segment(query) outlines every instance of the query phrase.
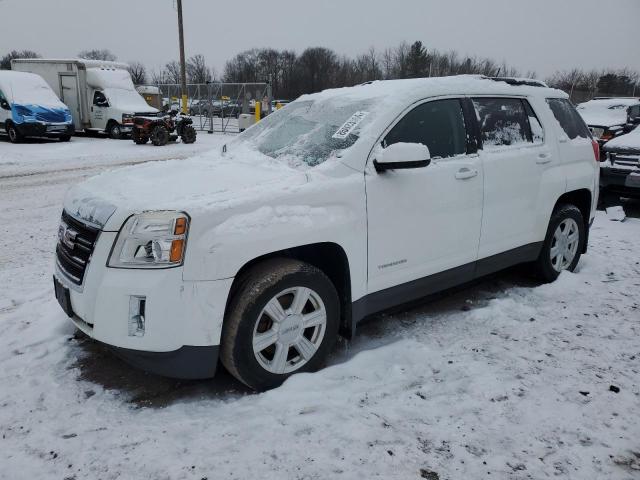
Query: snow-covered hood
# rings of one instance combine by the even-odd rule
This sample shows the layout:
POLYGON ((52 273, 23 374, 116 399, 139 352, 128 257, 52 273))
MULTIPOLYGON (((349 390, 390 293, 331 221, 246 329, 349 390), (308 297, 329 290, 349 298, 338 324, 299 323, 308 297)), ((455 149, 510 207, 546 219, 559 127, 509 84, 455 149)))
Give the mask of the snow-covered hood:
POLYGON ((627 151, 640 152, 640 127, 637 127, 629 133, 624 135, 619 136, 607 142, 604 146, 604 150, 613 152, 618 151, 627 151))
POLYGON ((623 125, 627 123, 627 114, 626 110, 619 110, 597 109, 586 109, 578 110, 583 119, 588 126, 605 127, 623 125))
POLYGON ((70 189, 65 198, 64 207, 67 213, 106 231, 117 231, 131 214, 152 210, 172 210, 185 211, 193 218, 211 211, 228 209, 251 202, 255 202, 263 196, 306 183, 308 178, 303 171, 295 169, 266 157, 254 157, 249 161, 241 156, 225 156, 211 152, 203 156, 190 159, 147 163, 100 174, 70 189))

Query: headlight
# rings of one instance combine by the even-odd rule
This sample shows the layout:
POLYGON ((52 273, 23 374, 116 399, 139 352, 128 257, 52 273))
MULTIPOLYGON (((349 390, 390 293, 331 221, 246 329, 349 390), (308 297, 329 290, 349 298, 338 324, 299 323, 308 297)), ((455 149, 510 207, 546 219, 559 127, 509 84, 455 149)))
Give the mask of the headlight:
POLYGON ((122 123, 124 124, 129 123, 133 123, 133 114, 124 113, 123 115, 122 113, 122 123))
POLYGON ((118 234, 108 261, 108 266, 118 268, 165 268, 181 266, 183 262, 189 225, 189 217, 185 212, 166 211, 155 211, 131 216, 125 223, 118 234))

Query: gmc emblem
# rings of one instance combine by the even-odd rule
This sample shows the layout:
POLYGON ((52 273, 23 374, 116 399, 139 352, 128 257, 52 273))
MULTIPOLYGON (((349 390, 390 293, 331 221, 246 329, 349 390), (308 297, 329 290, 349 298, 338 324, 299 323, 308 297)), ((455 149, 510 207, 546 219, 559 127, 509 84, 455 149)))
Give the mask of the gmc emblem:
POLYGON ((59 241, 70 249, 73 249, 75 246, 75 240, 77 236, 77 232, 70 228, 66 224, 62 223, 59 227, 58 233, 58 237, 59 241))

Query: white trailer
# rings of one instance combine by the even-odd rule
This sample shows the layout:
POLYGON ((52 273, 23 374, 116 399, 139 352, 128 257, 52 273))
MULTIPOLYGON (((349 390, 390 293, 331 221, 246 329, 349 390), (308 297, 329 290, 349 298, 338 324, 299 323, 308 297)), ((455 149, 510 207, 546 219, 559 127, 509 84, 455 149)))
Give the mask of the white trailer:
POLYGON ((11 61, 13 70, 38 74, 46 81, 58 96, 70 109, 76 131, 98 131, 107 133, 113 138, 120 138, 131 130, 133 116, 155 114, 158 110, 149 106, 141 95, 136 91, 126 65, 122 63, 94 60, 74 59, 15 59, 11 61))

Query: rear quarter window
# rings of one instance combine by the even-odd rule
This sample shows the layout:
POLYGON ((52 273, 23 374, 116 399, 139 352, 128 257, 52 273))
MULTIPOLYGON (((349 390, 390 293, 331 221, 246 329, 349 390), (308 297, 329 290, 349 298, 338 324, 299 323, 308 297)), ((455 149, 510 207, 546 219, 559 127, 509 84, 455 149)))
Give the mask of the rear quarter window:
POLYGON ((583 120, 569 100, 565 99, 549 98, 546 100, 555 118, 562 129, 569 139, 583 138, 588 139, 591 137, 589 130, 583 120))

